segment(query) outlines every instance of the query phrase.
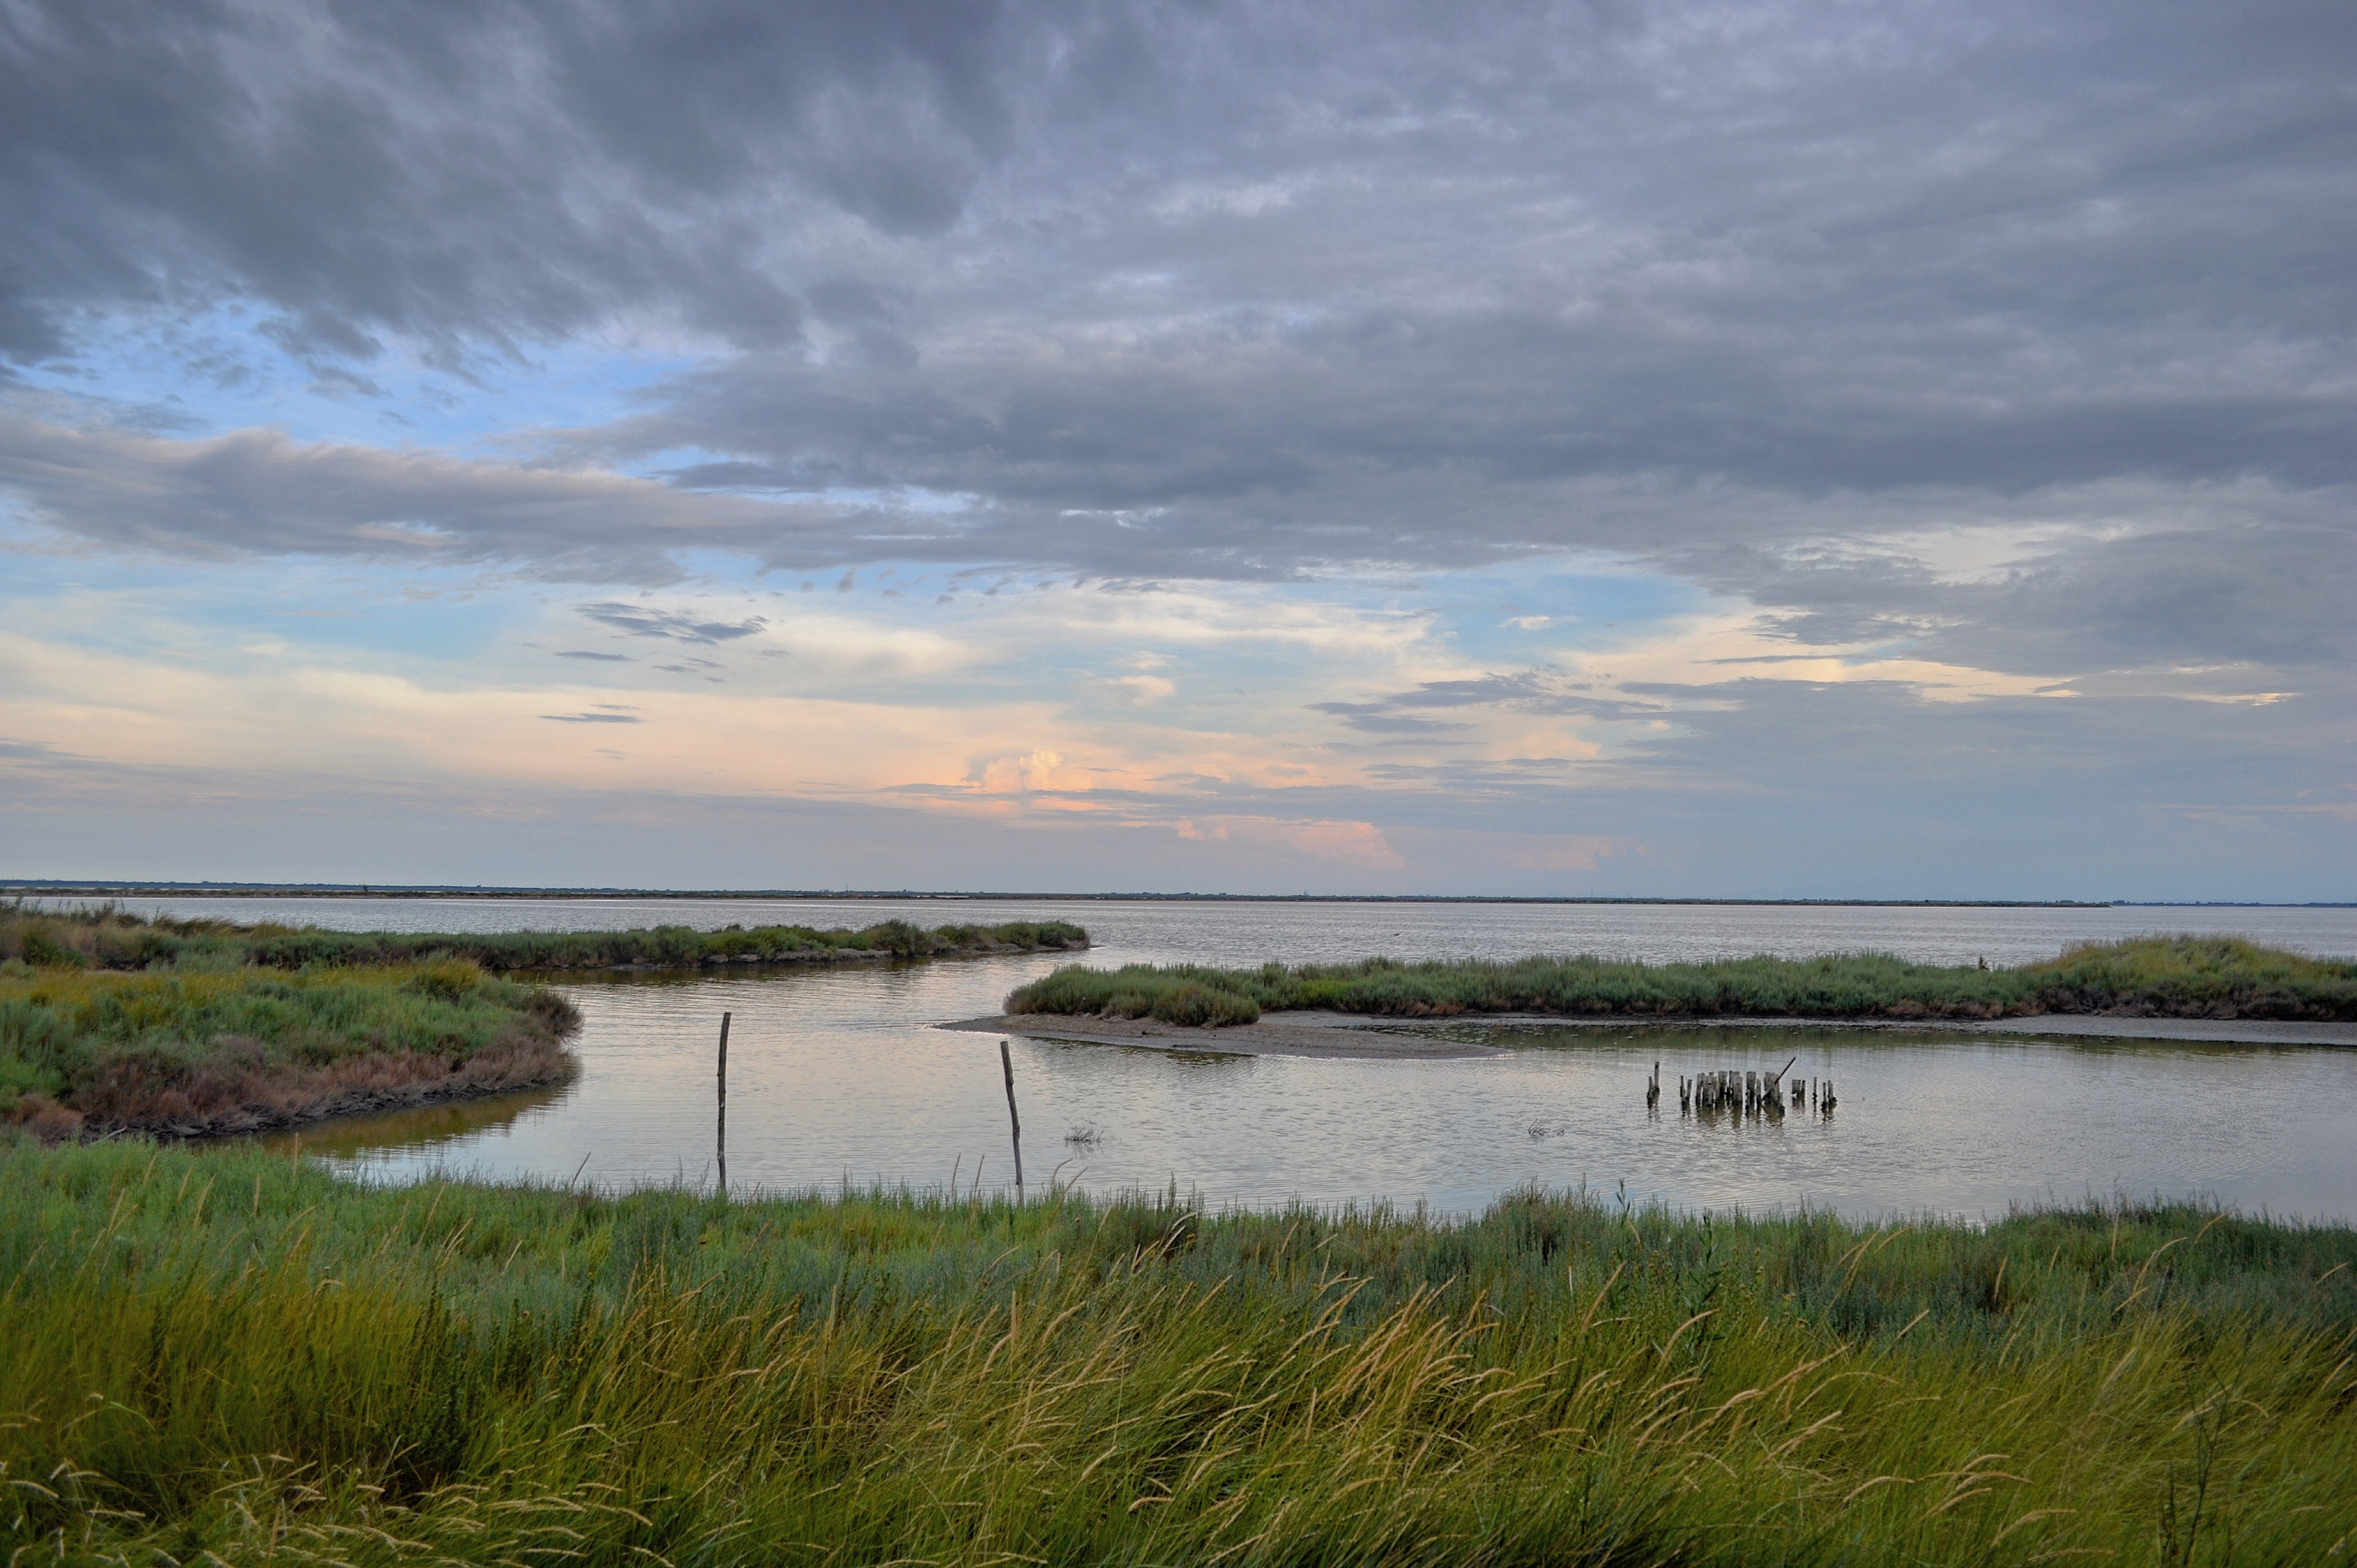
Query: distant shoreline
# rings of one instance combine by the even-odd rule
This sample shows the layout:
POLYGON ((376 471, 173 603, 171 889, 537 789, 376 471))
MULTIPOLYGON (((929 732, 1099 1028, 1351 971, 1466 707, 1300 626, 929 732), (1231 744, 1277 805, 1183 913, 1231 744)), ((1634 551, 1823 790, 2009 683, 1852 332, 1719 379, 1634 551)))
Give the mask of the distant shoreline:
POLYGON ((1733 907, 1754 908, 2357 908, 2357 901, 2296 903, 2034 899, 1790 898, 1620 896, 1542 896, 1157 893, 1146 892, 1055 893, 972 891, 763 889, 673 889, 178 882, 84 882, 21 880, 0 882, 0 897, 167 897, 410 899, 726 900, 802 901, 1067 902, 1733 907))

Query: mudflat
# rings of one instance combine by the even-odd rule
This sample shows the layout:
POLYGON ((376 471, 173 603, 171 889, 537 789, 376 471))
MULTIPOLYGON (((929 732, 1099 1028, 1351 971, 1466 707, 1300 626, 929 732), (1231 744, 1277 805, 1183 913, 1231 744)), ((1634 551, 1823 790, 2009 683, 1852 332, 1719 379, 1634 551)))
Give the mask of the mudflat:
POLYGON ((1184 1026, 1156 1019, 1040 1015, 1001 1015, 937 1025, 943 1029, 1019 1036, 1033 1038, 1215 1055, 1415 1060, 1482 1058, 1505 1054, 1495 1046, 1449 1039, 1389 1022, 1333 1019, 1318 1022, 1269 1018, 1254 1023, 1214 1027, 1184 1026))
POLYGON ((1342 1059, 1456 1059, 1498 1056, 1515 1031, 1804 1028, 1907 1033, 2151 1040, 2242 1045, 2357 1047, 2357 1023, 2166 1017, 2123 1014, 2058 1014, 1991 1019, 1875 1019, 1744 1015, 1567 1016, 1534 1014, 1471 1014, 1443 1020, 1404 1021, 1328 1012, 1292 1011, 1265 1014, 1257 1023, 1194 1027, 1157 1019, 1043 1014, 1005 1015, 942 1024, 942 1028, 1069 1041, 1243 1056, 1287 1056, 1342 1059), (1489 1040, 1476 1043, 1435 1033, 1437 1027, 1496 1031, 1489 1040))

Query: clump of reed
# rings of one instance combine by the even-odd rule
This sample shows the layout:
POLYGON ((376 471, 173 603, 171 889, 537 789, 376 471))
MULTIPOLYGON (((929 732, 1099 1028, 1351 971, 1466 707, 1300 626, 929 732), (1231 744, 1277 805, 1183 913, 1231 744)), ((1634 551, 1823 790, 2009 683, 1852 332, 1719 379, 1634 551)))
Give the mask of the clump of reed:
POLYGON ((1256 1022, 1261 1009, 1254 998, 1222 982, 1221 972, 1179 966, 1167 969, 1131 965, 1110 972, 1071 966, 1015 991, 1005 1002, 1007 1013, 1086 1014, 1109 1018, 1153 1018, 1183 1026, 1212 1027, 1256 1022))
POLYGON ((132 973, 0 964, 0 1123, 21 1123, 50 1138, 96 1132, 149 1131, 188 1134, 248 1131, 349 1111, 561 1080, 575 1069, 560 1041, 579 1026, 578 1014, 556 993, 490 976, 470 962, 448 961, 389 969, 154 971, 132 973))
POLYGON ((626 968, 691 968, 723 964, 920 958, 985 952, 1080 950, 1089 946, 1084 929, 1060 921, 947 925, 928 929, 897 918, 856 930, 821 930, 801 926, 732 927, 710 932, 674 925, 618 931, 454 933, 346 932, 270 924, 140 917, 111 905, 50 911, 21 899, 0 905, 0 962, 123 970, 253 966, 291 970, 320 966, 373 966, 457 959, 493 971, 555 971, 626 968))
POLYGON ((605 1197, 530 1186, 356 1188, 279 1157, 119 1145, 0 1151, 0 1536, 24 1561, 530 1562, 1918 1563, 2338 1561, 2357 1525, 2357 1234, 2180 1207, 2094 1206, 1964 1224, 1848 1225, 1823 1216, 1695 1219, 1573 1197, 1518 1196, 1462 1224, 1369 1210, 1206 1214, 1172 1194, 1114 1203, 876 1192, 729 1202, 676 1190, 605 1197))
POLYGON ((1986 1018, 2061 1012, 2327 1020, 2357 1018, 2357 963, 2268 950, 2239 940, 2179 936, 2145 938, 2072 948, 2054 960, 2012 968, 1926 965, 1870 952, 1794 960, 1763 956, 1720 961, 1656 965, 1586 957, 1406 963, 1381 957, 1351 964, 1269 965, 1254 970, 1133 965, 1112 971, 1070 966, 1016 990, 1006 1002, 1007 1012, 1165 1017, 1217 1011, 1221 1023, 1251 1022, 1265 1009, 1311 1009, 1415 1017, 1493 1013, 1651 1016, 1747 1015, 1848 1018, 1986 1018))

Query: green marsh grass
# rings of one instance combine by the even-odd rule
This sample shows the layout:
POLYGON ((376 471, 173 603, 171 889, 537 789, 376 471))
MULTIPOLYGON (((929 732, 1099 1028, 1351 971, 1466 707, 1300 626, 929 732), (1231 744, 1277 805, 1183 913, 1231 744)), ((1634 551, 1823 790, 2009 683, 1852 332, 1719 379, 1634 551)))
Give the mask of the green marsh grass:
POLYGON ((377 1102, 424 1085, 480 1091, 550 1080, 572 1070, 558 1042, 579 1024, 576 1011, 554 992, 490 976, 468 961, 446 961, 390 968, 339 968, 293 972, 252 969, 123 972, 0 964, 0 1123, 26 1121, 60 1136, 89 1129, 236 1130, 314 1115, 324 1106, 377 1102))
POLYGON ((2357 1519, 2357 1234, 2176 1207, 2093 1207, 1964 1224, 1847 1225, 1824 1217, 1695 1219, 1576 1197, 1517 1197, 1456 1225, 1387 1212, 1201 1214, 1173 1196, 1118 1203, 859 1192, 730 1203, 674 1190, 608 1197, 533 1187, 357 1187, 261 1152, 16 1144, 0 1161, 0 1535, 23 1562, 1270 1563, 2327 1563, 2344 1560, 2357 1519))
POLYGON ((1265 1010, 1311 1009, 1408 1017, 1491 1013, 1663 1016, 1721 1015, 1920 1018, 1985 1018, 2061 1012, 2329 1020, 2357 1018, 2357 962, 2283 952, 2230 938, 2155 937, 2072 948, 2055 960, 2012 968, 1921 965, 1889 955, 1853 954, 1799 960, 1767 958, 1657 965, 1581 957, 1409 963, 1380 958, 1351 964, 1269 965, 1254 970, 1134 965, 1110 971, 1071 966, 1015 990, 1005 1003, 1008 1013, 1149 1016, 1187 1024, 1252 1022, 1265 1010))
POLYGON ((0 1126, 24 1125, 50 1139, 123 1130, 189 1134, 250 1131, 339 1113, 562 1081, 576 1067, 560 1044, 579 1018, 554 992, 486 973, 913 959, 955 954, 1085 949, 1086 932, 1060 921, 920 928, 896 919, 855 931, 780 927, 700 931, 679 926, 610 932, 356 933, 214 920, 142 918, 110 905, 52 911, 21 899, 0 904, 0 1126))
POLYGON ((462 960, 493 971, 554 971, 623 968, 690 968, 731 963, 802 962, 847 959, 913 959, 981 952, 1081 950, 1089 945, 1081 927, 1056 921, 921 928, 897 919, 854 930, 775 926, 705 931, 677 925, 615 931, 446 933, 356 932, 205 919, 145 918, 109 905, 50 911, 19 900, 0 906, 0 962, 15 960, 38 966, 116 969, 264 967, 287 970, 462 960))

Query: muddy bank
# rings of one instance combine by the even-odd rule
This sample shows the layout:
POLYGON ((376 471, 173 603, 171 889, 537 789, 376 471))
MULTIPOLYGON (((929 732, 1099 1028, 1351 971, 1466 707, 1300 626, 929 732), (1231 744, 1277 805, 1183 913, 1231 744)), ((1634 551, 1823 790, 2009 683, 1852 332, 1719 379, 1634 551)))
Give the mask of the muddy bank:
POLYGON ((527 1037, 496 1045, 457 1062, 429 1054, 404 1052, 361 1056, 310 1069, 273 1068, 229 1060, 210 1062, 162 1080, 135 1071, 104 1069, 67 1105, 48 1101, 27 1107, 19 1125, 47 1142, 113 1135, 192 1139, 284 1131, 349 1116, 471 1099, 570 1082, 581 1070, 576 1058, 554 1037, 527 1037))
MULTIPOLYGON (((1642 1030, 1793 1029, 1887 1033, 2136 1040, 2247 1045, 2357 1047, 2357 1023, 2245 1019, 2163 1017, 2132 1013, 2020 1015, 1992 1019, 1812 1018, 1780 1015, 1740 1015, 1567 1017, 1534 1014, 1482 1015, 1452 1019, 1445 1026, 1451 1034, 1468 1029, 1542 1032, 1624 1032, 1642 1030)), ((1299 1013, 1265 1014, 1265 1018, 1297 1026, 1350 1027, 1359 1022, 1334 1015, 1299 1013), (1313 1017, 1332 1022, 1309 1026, 1313 1017)))
POLYGON ((1494 1046, 1446 1038, 1395 1025, 1350 1022, 1318 1023, 1267 1018, 1260 1022, 1212 1028, 1180 1026, 1157 1020, 1025 1015, 990 1016, 942 1024, 940 1028, 1065 1041, 1214 1055, 1307 1057, 1334 1059, 1458 1059, 1488 1058, 1505 1054, 1494 1046))
POLYGON ((1440 1059, 1495 1056, 1522 1034, 1716 1029, 1785 1029, 2167 1041, 2288 1047, 2357 1047, 2357 1024, 2080 1014, 1995 1019, 1830 1019, 1762 1015, 1568 1017, 1543 1015, 1491 1015, 1416 1024, 1327 1012, 1267 1013, 1255 1023, 1213 1027, 1187 1026, 1157 1020, 1045 1015, 1006 1015, 940 1025, 942 1028, 1212 1054, 1310 1057, 1340 1059, 1440 1059))

